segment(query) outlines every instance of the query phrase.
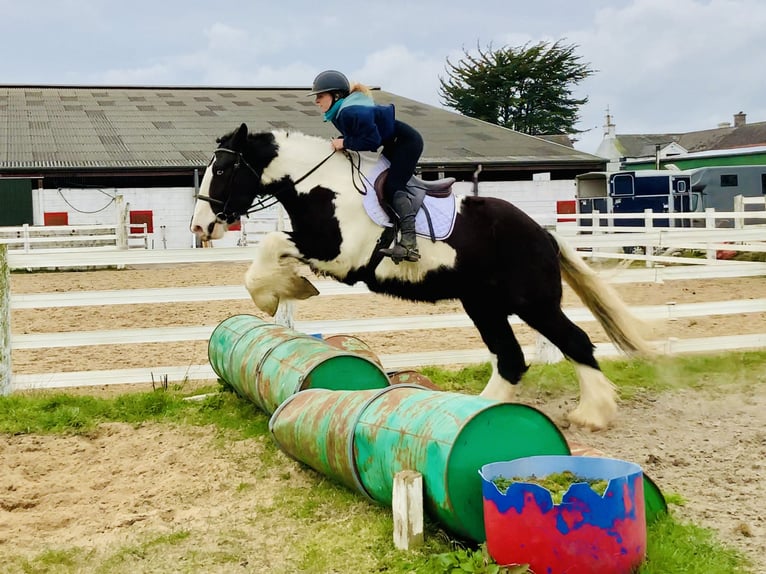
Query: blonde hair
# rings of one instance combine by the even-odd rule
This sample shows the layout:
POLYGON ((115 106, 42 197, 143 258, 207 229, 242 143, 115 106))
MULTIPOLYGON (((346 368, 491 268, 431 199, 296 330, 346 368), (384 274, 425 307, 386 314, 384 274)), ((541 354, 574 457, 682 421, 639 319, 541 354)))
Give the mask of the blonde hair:
POLYGON ((357 92, 361 92, 364 96, 372 97, 372 90, 367 86, 357 82, 353 82, 355 83, 351 84, 350 91, 349 93, 357 92))

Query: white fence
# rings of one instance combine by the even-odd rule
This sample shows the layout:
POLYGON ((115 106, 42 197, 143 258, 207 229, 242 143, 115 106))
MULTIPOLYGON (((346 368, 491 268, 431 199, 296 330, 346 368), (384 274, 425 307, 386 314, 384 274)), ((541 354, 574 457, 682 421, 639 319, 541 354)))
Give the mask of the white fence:
MULTIPOLYGON (((766 263, 715 260, 654 254, 655 248, 666 250, 680 247, 707 249, 732 248, 763 253, 766 234, 762 229, 753 234, 753 229, 658 229, 607 234, 573 235, 568 239, 591 257, 618 257, 626 259, 643 259, 652 267, 612 270, 607 278, 611 282, 660 282, 677 279, 752 276, 766 276, 766 263), (647 255, 608 253, 609 249, 620 249, 626 245, 644 245, 652 248, 647 255)), ((77 251, 59 250, 55 253, 7 252, 7 268, 26 269, 141 265, 249 260, 249 250, 234 247, 208 249, 77 251)), ((142 289, 68 293, 10 294, 5 290, 6 303, 0 307, 5 328, 9 328, 11 310, 56 307, 244 299, 249 298, 243 286, 232 287, 142 289)), ((0 371, 0 382, 5 384, 4 391, 41 388, 147 382, 166 376, 171 381, 216 378, 209 365, 173 366, 152 365, 142 369, 13 375, 0 371)), ((184 327, 25 335, 7 333, 5 353, 10 349, 27 349, 112 344, 206 340, 216 325, 198 327, 184 327)), ((363 320, 296 322, 295 329, 326 334, 375 332, 469 326, 471 322, 462 314, 363 320)), ((653 306, 634 309, 644 318, 669 318, 766 312, 766 298, 753 300, 653 306)), ((666 352, 683 352, 766 347, 766 333, 687 340, 654 341, 655 346, 666 352)), ((480 362, 489 358, 485 349, 470 349, 462 351, 399 354, 380 357, 387 370, 433 364, 454 364, 480 362)), ((322 295, 363 294, 367 292, 363 286, 349 287, 339 283, 321 281, 318 285, 322 295)), ((594 320, 584 308, 566 309, 568 315, 577 322, 594 320)), ((601 344, 597 346, 597 356, 615 355, 617 351, 609 344, 601 344)), ((534 358, 536 348, 524 348, 525 354, 534 358)))
POLYGON ((152 229, 147 240, 149 249, 163 249, 188 248, 193 245, 193 239, 188 227, 195 203, 195 189, 191 187, 172 187, 168 188, 114 188, 92 189, 74 188, 32 189, 33 211, 33 221, 36 227, 43 227, 45 213, 56 212, 64 212, 68 214, 68 224, 76 226, 91 225, 113 226, 126 219, 131 211, 136 210, 151 212, 152 229))
POLYGON ((20 250, 27 254, 33 251, 51 250, 55 253, 60 253, 62 249, 91 249, 98 248, 111 250, 118 249, 137 248, 148 249, 148 235, 147 224, 134 223, 125 225, 103 225, 31 226, 27 224, 14 227, 0 227, 0 243, 7 245, 10 250, 20 250))

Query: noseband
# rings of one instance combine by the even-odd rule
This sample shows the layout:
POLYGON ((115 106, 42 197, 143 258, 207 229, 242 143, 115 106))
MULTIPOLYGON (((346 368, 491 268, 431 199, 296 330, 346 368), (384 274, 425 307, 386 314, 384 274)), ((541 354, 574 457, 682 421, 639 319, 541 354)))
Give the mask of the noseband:
MULTIPOLYGON (((263 210, 274 205, 277 201, 273 195, 266 195, 258 198, 248 209, 241 213, 229 208, 232 194, 231 191, 225 201, 222 201, 205 195, 199 194, 195 195, 195 199, 204 201, 219 210, 215 213, 216 223, 225 223, 230 226, 242 216, 263 210)), ((239 169, 244 166, 261 181, 262 175, 246 161, 242 153, 234 150, 220 147, 215 150, 208 166, 212 165, 218 152, 222 152, 235 155, 236 157, 231 173, 225 185, 225 189, 229 189, 239 169)))

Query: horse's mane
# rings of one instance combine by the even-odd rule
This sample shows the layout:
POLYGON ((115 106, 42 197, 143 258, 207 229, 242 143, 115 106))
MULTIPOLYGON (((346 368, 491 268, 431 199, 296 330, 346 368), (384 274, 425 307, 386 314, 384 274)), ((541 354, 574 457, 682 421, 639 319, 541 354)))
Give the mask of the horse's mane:
POLYGON ((329 139, 318 136, 308 134, 298 131, 290 131, 282 129, 278 129, 271 132, 273 134, 277 141, 281 141, 282 139, 294 141, 298 140, 301 144, 305 142, 308 145, 323 145, 328 148, 329 144, 329 139))
MULTIPOLYGON (((305 143, 307 145, 328 146, 328 139, 320 136, 312 135, 299 131, 290 131, 283 129, 278 129, 274 130, 267 130, 252 132, 248 130, 247 137, 248 144, 257 143, 262 143, 265 138, 273 137, 276 142, 288 140, 295 142, 305 143)), ((216 143, 219 144, 231 140, 241 128, 236 128, 216 139, 216 143)))
MULTIPOLYGON (((249 159, 254 165, 263 167, 267 182, 277 180, 286 175, 290 175, 294 180, 304 175, 329 159, 333 154, 329 138, 312 135, 296 130, 278 129, 252 132, 247 131, 245 143, 249 159)), ((242 126, 217 139, 220 147, 232 146, 235 139, 244 135, 242 126)), ((336 158, 326 165, 338 165, 347 160, 342 154, 337 154, 336 158)), ((345 169, 342 176, 347 177, 345 169)))

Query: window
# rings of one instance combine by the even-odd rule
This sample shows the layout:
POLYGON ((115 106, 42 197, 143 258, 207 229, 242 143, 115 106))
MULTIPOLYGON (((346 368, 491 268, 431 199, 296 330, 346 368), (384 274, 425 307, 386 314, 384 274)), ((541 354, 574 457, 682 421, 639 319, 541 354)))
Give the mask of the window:
POLYGON ((720 177, 720 187, 738 187, 738 176, 735 174, 722 174, 720 177))
POLYGON ((634 196, 633 179, 632 175, 615 175, 612 180, 613 197, 634 196))
POLYGON ((761 176, 761 184, 762 194, 766 195, 766 173, 762 173, 761 176))

